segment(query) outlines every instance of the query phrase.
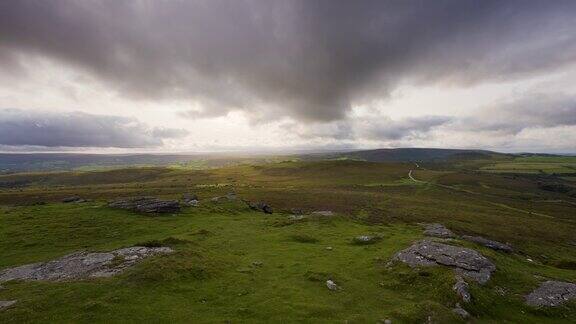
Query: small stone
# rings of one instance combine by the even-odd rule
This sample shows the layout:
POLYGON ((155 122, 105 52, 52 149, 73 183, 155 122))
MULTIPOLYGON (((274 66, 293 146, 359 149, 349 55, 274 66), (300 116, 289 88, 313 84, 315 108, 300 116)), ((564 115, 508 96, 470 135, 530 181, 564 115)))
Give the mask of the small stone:
POLYGON ((289 220, 294 221, 300 221, 306 219, 306 216, 302 215, 289 215, 288 218, 289 220))
POLYGON ((0 311, 5 309, 13 305, 18 301, 16 300, 10 300, 8 301, 0 301, 0 311))
POLYGON ((464 319, 465 319, 471 316, 470 315, 466 310, 461 307, 459 303, 457 303, 455 308, 451 311, 454 313, 464 319))
POLYGON ((259 267, 263 266, 263 262, 259 261, 256 261, 252 262, 252 265, 255 267, 259 267))
POLYGON ((335 291, 339 289, 339 287, 335 282, 331 280, 327 280, 326 283, 327 288, 330 290, 335 291))
POLYGON ((363 245, 372 244, 377 242, 381 240, 381 237, 379 236, 365 235, 361 235, 354 238, 353 241, 354 244, 363 245))
POLYGON ((325 250, 329 250, 329 251, 333 250, 333 247, 329 246, 325 248, 327 249, 325 250))
POLYGON ((462 277, 458 276, 456 276, 456 282, 453 288, 456 292, 463 302, 468 303, 471 301, 471 295, 470 295, 468 283, 466 283, 462 277))

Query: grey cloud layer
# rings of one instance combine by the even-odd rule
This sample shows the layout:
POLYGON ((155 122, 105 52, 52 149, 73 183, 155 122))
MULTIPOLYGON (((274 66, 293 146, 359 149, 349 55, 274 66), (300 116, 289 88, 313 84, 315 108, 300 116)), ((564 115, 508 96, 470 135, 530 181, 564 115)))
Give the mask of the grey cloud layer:
POLYGON ((153 100, 180 99, 200 102, 207 110, 188 113, 188 117, 217 116, 236 109, 245 111, 254 118, 279 118, 287 116, 302 121, 332 121, 344 119, 352 104, 386 96, 401 84, 431 84, 444 83, 462 85, 486 81, 505 80, 548 72, 574 62, 576 58, 576 1, 522 0, 385 1, 311 0, 276 1, 270 0, 127 1, 87 1, 57 0, 53 1, 7 0, 0 3, 0 65, 14 66, 23 53, 49 57, 70 64, 98 78, 126 96, 153 100))
POLYGON ((507 134, 516 134, 526 129, 533 128, 547 128, 559 126, 572 126, 576 125, 576 96, 559 93, 550 94, 544 93, 534 93, 511 99, 511 100, 498 103, 492 106, 483 108, 470 117, 459 119, 456 129, 462 129, 476 131, 482 131, 495 132, 507 134))
POLYGON ((152 129, 132 118, 114 116, 96 115, 77 112, 61 114, 46 112, 32 112, 16 109, 2 109, 0 113, 0 145, 19 146, 72 147, 108 147, 131 148, 154 147, 162 145, 165 138, 176 138, 185 136, 187 132, 183 130, 158 128, 152 129))

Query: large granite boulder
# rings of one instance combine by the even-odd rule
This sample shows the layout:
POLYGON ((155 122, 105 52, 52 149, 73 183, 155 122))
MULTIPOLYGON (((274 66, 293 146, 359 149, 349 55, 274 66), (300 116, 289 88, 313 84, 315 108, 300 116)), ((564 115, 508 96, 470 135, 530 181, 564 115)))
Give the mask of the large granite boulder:
POLYGON ((173 252, 172 248, 166 247, 151 247, 136 246, 132 247, 120 249, 109 252, 97 252, 93 253, 85 252, 79 252, 67 255, 58 259, 46 262, 29 264, 0 271, 0 282, 16 280, 56 281, 75 280, 98 277, 109 277, 120 273, 129 267, 152 255, 165 254, 173 252))
POLYGON ((125 209, 137 212, 148 213, 174 213, 180 211, 180 205, 178 201, 172 200, 163 200, 153 197, 135 197, 131 198, 121 199, 109 202, 108 206, 112 208, 116 208, 125 209))
POLYGON ((537 307, 543 306, 546 307, 554 307, 559 306, 571 300, 576 300, 576 284, 567 282, 553 281, 547 281, 543 283, 535 290, 526 296, 526 304, 537 307))
POLYGON ((492 272, 496 271, 496 266, 488 259, 476 251, 471 249, 465 248, 427 240, 422 240, 395 255, 394 259, 405 263, 412 267, 429 266, 435 266, 440 265, 452 267, 458 274, 482 284, 486 283, 490 279, 492 272))

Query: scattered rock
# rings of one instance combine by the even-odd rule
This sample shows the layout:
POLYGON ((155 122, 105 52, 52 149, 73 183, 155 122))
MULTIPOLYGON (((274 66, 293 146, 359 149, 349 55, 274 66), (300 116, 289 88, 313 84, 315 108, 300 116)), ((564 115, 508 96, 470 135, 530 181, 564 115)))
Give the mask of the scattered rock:
POLYGON ((301 209, 297 208, 293 208, 289 211, 293 214, 296 215, 303 215, 304 213, 305 212, 301 209))
POLYGON ((457 294, 461 299, 463 302, 468 303, 471 301, 471 296, 469 290, 469 286, 467 282, 460 276, 456 276, 456 282, 453 288, 457 294))
POLYGON ((526 296, 526 304, 533 306, 538 306, 555 307, 565 303, 576 298, 576 284, 572 283, 556 281, 547 281, 543 283, 535 290, 526 296))
POLYGON ((330 290, 335 291, 339 289, 339 287, 335 282, 331 280, 327 280, 326 283, 327 288, 330 290))
POLYGON ((384 320, 380 320, 379 323, 386 324, 392 324, 392 321, 389 319, 382 319, 384 320))
POLYGON ((301 221, 307 218, 306 216, 302 215, 289 215, 288 218, 289 220, 294 221, 301 221))
POLYGON ((310 214, 320 216, 326 217, 330 217, 335 215, 335 213, 331 211, 327 210, 323 211, 315 211, 310 214))
POLYGON ((0 299, 0 311, 1 311, 13 305, 17 302, 17 300, 1 301, 0 299))
POLYGON ((423 240, 418 242, 406 249, 397 253, 393 259, 406 263, 412 267, 441 265, 453 267, 458 275, 459 274, 476 281, 481 284, 486 283, 490 278, 492 273, 496 268, 494 264, 488 259, 476 251, 471 249, 444 244, 427 240, 423 240))
POLYGON ((465 319, 471 316, 470 315, 466 310, 461 307, 459 303, 457 303, 455 308, 451 310, 453 311, 452 312, 464 319, 465 319))
POLYGON ((262 202, 254 203, 247 201, 245 201, 249 208, 256 211, 260 211, 265 213, 268 214, 272 214, 273 212, 271 206, 266 203, 262 202))
POLYGON ((170 247, 151 247, 135 246, 116 250, 109 252, 96 253, 80 252, 74 253, 52 261, 30 264, 7 269, 0 272, 0 282, 15 280, 63 281, 66 280, 77 280, 95 277, 110 277, 122 272, 127 268, 137 263, 147 257, 158 254, 164 254, 174 252, 170 247))
POLYGON ((506 244, 495 241, 490 240, 479 236, 471 236, 463 235, 462 239, 476 243, 487 247, 494 250, 501 251, 509 253, 513 251, 512 247, 506 244))
POLYGON ((115 208, 125 209, 137 212, 150 213, 172 213, 180 211, 180 205, 178 201, 172 200, 161 200, 157 198, 153 197, 135 197, 129 198, 116 200, 108 203, 108 207, 115 208))
POLYGON ((72 197, 67 197, 63 199, 62 200, 63 203, 79 203, 87 201, 78 196, 70 196, 72 197))
POLYGON ((182 197, 182 203, 186 206, 193 207, 197 207, 199 204, 199 200, 197 195, 193 194, 184 194, 182 197))
POLYGON ((422 224, 425 228, 424 234, 427 236, 437 237, 442 238, 453 238, 457 236, 451 231, 444 226, 444 225, 436 223, 431 223, 429 224, 422 224))
POLYGON ((330 251, 334 249, 330 246, 329 246, 325 248, 327 249, 325 250, 329 250, 330 251))
POLYGON ((379 236, 363 235, 359 235, 361 236, 358 236, 353 239, 353 243, 359 245, 364 245, 373 244, 381 240, 382 238, 379 236))
POLYGON ((253 263, 252 261, 252 266, 257 267, 261 267, 263 266, 263 262, 259 261, 254 261, 253 263))

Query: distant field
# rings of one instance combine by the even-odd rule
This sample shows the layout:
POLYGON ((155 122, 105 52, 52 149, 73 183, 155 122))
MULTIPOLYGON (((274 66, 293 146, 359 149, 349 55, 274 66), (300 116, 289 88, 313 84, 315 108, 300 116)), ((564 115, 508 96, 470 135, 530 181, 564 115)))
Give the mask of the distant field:
POLYGON ((489 172, 510 173, 525 173, 536 174, 540 173, 551 174, 569 174, 573 173, 576 174, 576 157, 558 157, 536 156, 534 157, 519 157, 509 161, 504 161, 481 167, 480 170, 489 172))
MULTIPOLYGON (((562 183, 557 176, 541 177, 482 172, 470 167, 460 169, 446 164, 436 164, 432 170, 427 163, 380 163, 346 160, 331 161, 288 161, 264 164, 244 164, 198 170, 196 165, 136 168, 82 172, 41 172, 0 175, 0 269, 54 258, 80 250, 103 251, 150 242, 161 242, 175 249, 175 254, 147 260, 117 277, 76 282, 8 282, 0 292, 0 300, 19 300, 15 306, 0 313, 0 323, 92 323, 96 322, 213 323, 344 323, 376 323, 388 317, 394 323, 463 323, 450 309, 458 300, 453 291, 454 277, 451 269, 441 267, 413 270, 404 265, 387 266, 394 254, 422 237, 420 222, 440 222, 458 234, 478 235, 511 244, 517 252, 506 254, 460 240, 453 240, 452 244, 476 249, 494 262, 498 268, 487 286, 471 285, 473 301, 464 307, 472 314, 474 323, 559 323, 576 316, 576 302, 555 310, 541 311, 524 305, 522 297, 544 280, 576 281, 576 211, 576 194, 541 189, 541 178, 553 185, 562 183), (200 207, 189 207, 174 215, 151 216, 108 208, 106 202, 119 197, 148 195, 178 200, 185 193, 198 194, 200 207), (290 220, 295 208, 306 213, 322 210, 332 210, 336 216, 326 218, 310 216, 301 222, 290 220), (241 199, 263 201, 273 206, 274 214, 268 215, 248 209, 241 199), (383 239, 374 245, 354 245, 351 240, 357 235, 380 235, 383 239), (242 198, 219 204, 210 199, 232 191, 242 198), (89 202, 64 204, 61 199, 77 194, 89 202), (330 292, 325 285, 328 278, 334 279, 343 290, 330 292), (410 169, 415 180, 408 177, 410 169)), ((543 164, 551 161, 513 161, 519 163, 543 164)))

